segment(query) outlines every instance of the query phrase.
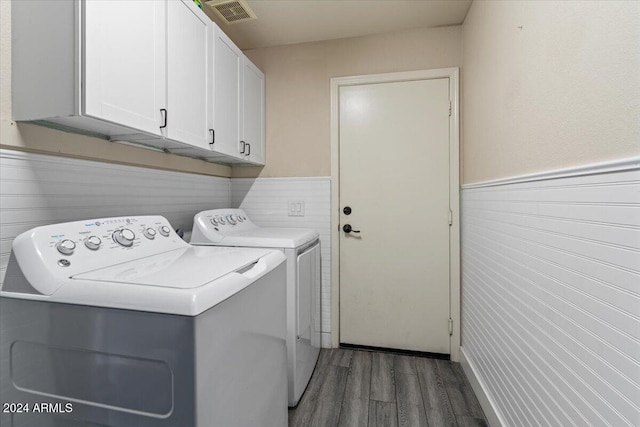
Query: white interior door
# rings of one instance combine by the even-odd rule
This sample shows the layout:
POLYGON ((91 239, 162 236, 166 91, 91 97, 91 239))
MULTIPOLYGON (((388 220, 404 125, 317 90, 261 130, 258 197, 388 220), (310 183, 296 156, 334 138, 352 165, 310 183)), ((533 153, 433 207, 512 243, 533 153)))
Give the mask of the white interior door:
POLYGON ((449 324, 449 78, 434 79, 348 86, 342 86, 339 93, 340 223, 340 343, 450 354, 449 324), (346 232, 342 229, 348 223, 354 231, 346 232), (346 216, 344 209, 348 206, 352 212, 346 216))

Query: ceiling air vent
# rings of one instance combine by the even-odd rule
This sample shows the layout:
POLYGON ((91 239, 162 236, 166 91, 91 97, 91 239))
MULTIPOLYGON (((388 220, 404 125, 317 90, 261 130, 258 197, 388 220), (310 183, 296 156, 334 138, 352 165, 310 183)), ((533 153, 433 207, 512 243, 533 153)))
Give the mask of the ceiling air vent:
POLYGON ((205 4, 213 9, 216 13, 225 23, 232 24, 243 22, 257 18, 256 14, 249 7, 245 0, 212 0, 205 3, 205 4))

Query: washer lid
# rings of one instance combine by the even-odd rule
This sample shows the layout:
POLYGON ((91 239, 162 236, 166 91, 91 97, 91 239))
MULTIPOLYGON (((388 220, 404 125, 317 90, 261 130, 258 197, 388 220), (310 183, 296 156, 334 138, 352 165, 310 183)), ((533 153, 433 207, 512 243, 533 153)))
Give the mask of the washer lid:
POLYGON ((49 295, 30 292, 0 291, 0 297, 34 300, 55 303, 64 303, 191 316, 196 316, 224 301, 257 282, 264 280, 270 283, 280 280, 284 282, 284 262, 286 258, 282 252, 268 249, 207 247, 174 250, 72 276, 57 284, 55 292, 49 295), (267 280, 262 277, 280 267, 279 274, 267 280))
MULTIPOLYGON (((14 239, 4 284, 0 291, 0 297, 34 300, 55 303, 63 303, 193 316, 198 315, 246 288, 277 268, 283 271, 284 266, 278 267, 287 259, 283 253, 267 249, 211 247, 192 247, 180 239, 166 219, 158 216, 104 218, 41 226, 20 234, 14 239)), ((278 280, 278 273, 265 280, 278 280)))
POLYGON ((112 266, 74 275, 70 279, 118 283, 143 286, 188 289, 200 287, 232 272, 241 271, 257 262, 259 258, 267 254, 270 250, 264 249, 186 247, 126 262, 112 266))
MULTIPOLYGON (((227 234, 220 241, 215 243, 216 245, 249 247, 274 248, 296 248, 305 244, 318 238, 319 234, 317 231, 310 229, 288 228, 254 227, 250 229, 227 234)), ((209 244, 204 242, 192 242, 192 244, 197 244, 204 245, 209 244)))

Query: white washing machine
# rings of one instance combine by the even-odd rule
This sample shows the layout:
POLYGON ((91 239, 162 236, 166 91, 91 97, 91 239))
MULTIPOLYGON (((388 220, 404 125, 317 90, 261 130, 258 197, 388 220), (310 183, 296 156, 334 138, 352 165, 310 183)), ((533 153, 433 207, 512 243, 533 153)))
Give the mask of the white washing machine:
POLYGON ((39 227, 18 236, 13 243, 13 249, 0 298, 0 390, 3 402, 15 404, 0 414, 1 426, 132 427, 189 427, 287 426, 285 256, 277 250, 191 246, 179 238, 165 218, 156 215, 80 221, 39 227))
POLYGON ((308 384, 315 367, 321 346, 320 313, 320 285, 321 281, 319 233, 311 229, 290 228, 260 227, 253 223, 242 209, 217 209, 198 213, 194 219, 194 224, 190 239, 191 245, 210 245, 230 247, 273 248, 283 252, 287 259, 287 333, 288 389, 289 406, 296 406, 308 384))

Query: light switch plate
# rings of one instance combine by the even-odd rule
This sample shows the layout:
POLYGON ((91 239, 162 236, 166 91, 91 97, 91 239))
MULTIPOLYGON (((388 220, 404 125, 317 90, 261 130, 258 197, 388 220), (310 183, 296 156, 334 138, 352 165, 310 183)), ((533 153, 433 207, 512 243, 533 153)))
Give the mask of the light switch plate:
POLYGON ((291 200, 289 201, 288 202, 288 216, 304 216, 305 214, 305 202, 302 200, 291 200))

